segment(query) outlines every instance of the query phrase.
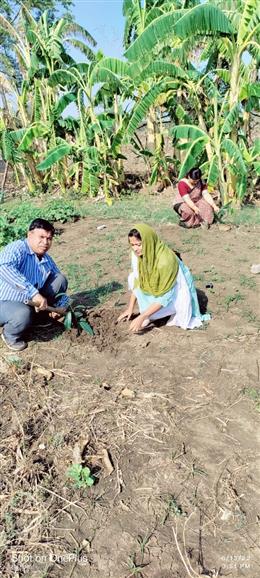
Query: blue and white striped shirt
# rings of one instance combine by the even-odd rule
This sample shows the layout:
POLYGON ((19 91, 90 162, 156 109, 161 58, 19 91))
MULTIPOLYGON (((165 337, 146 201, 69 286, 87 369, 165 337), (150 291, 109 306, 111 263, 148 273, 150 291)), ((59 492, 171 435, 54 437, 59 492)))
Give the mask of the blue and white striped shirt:
MULTIPOLYGON (((46 252, 40 260, 30 247, 26 239, 15 241, 8 244, 0 253, 0 301, 12 301, 25 302, 32 299, 40 291, 50 274, 60 272, 54 261, 46 252)), ((68 297, 64 295, 58 299, 57 305, 64 306, 68 304, 68 297)))

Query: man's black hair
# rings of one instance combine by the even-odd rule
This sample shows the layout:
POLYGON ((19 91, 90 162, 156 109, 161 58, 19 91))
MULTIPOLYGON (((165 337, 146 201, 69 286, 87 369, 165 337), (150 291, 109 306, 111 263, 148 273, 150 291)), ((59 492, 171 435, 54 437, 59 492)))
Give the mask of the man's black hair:
POLYGON ((48 221, 44 219, 40 218, 35 218, 31 223, 29 227, 29 231, 31 231, 35 229, 43 229, 46 231, 51 232, 52 236, 54 236, 55 230, 54 226, 48 221))

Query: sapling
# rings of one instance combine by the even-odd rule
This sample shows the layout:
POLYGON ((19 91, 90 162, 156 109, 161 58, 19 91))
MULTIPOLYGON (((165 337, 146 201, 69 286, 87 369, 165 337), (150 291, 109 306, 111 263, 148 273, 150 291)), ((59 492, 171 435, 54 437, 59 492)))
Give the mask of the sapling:
POLYGON ((83 329, 85 331, 93 336, 94 334, 93 328, 90 325, 84 318, 85 306, 79 305, 74 306, 70 304, 66 313, 64 321, 64 326, 66 330, 70 330, 72 327, 76 327, 79 335, 83 329))
MULTIPOLYGON (((90 324, 85 320, 84 315, 86 308, 84 305, 74 305, 73 303, 69 303, 65 316, 64 320, 64 324, 65 330, 70 330, 74 327, 78 328, 77 329, 78 335, 80 334, 82 330, 86 331, 88 333, 93 336, 94 335, 94 331, 90 324)), ((60 293, 56 296, 59 297, 66 294, 64 293, 60 293)))
POLYGON ((94 479, 91 475, 91 471, 88 467, 84 467, 80 464, 72 464, 72 465, 67 471, 67 477, 71 479, 74 483, 74 487, 79 489, 85 487, 91 487, 94 483, 94 479))

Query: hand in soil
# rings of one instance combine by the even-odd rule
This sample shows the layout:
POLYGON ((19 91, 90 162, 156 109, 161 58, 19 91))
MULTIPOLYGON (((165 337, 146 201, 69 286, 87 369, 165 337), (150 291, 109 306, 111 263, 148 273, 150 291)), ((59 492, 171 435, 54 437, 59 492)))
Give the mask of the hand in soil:
POLYGON ((131 322, 129 330, 135 333, 136 333, 142 330, 143 328, 143 326, 144 318, 140 315, 137 317, 131 322))
POLYGON ((128 308, 118 317, 117 322, 117 323, 125 319, 129 321, 131 318, 133 311, 128 308))

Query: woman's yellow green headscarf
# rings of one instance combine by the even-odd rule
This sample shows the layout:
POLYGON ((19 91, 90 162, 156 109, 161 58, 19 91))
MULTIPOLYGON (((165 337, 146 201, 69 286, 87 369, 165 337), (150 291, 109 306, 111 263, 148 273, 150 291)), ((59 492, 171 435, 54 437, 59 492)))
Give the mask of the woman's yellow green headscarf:
POLYGON ((142 240, 142 257, 138 257, 139 277, 140 288, 145 292, 152 295, 157 296, 163 295, 170 290, 176 281, 179 265, 178 260, 174 252, 159 238, 154 230, 149 226, 143 223, 135 225, 132 227, 139 232, 142 240))

